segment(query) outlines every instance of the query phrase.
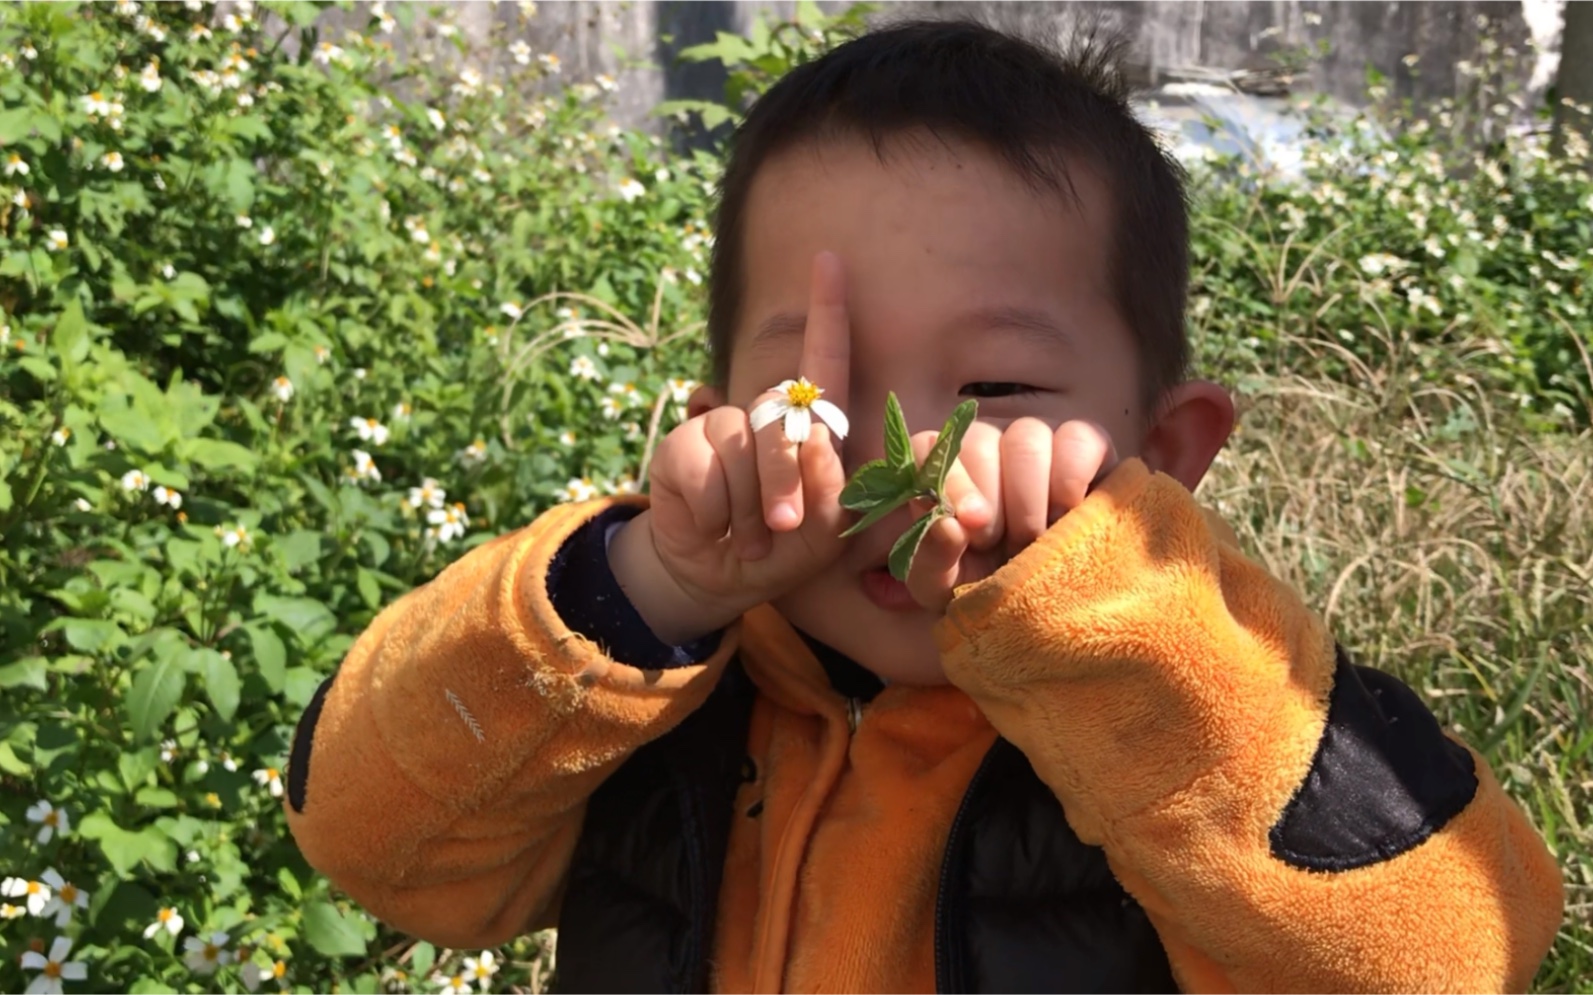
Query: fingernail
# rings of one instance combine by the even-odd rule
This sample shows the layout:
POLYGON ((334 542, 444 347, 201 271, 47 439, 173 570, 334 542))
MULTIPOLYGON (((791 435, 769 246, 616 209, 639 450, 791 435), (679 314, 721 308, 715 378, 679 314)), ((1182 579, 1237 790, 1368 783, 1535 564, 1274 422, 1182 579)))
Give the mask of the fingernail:
POLYGON ((771 528, 779 529, 793 527, 798 523, 798 516, 795 507, 788 503, 781 503, 776 505, 769 511, 769 524, 771 528))

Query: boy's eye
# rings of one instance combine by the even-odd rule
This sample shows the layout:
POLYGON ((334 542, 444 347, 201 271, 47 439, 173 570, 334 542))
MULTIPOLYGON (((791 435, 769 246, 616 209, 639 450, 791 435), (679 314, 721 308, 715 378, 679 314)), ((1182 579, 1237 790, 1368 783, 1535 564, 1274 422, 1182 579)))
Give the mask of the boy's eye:
POLYGON ((1039 393, 1039 389, 1027 384, 1012 382, 998 382, 982 381, 965 384, 960 390, 958 394, 975 397, 998 397, 1013 396, 1039 393))

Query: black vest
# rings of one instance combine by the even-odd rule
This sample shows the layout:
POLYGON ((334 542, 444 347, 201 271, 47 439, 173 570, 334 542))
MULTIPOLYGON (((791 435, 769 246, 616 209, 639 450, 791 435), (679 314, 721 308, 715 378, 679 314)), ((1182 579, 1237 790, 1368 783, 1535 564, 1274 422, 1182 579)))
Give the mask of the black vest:
MULTIPOLYGON (((755 688, 740 667, 732 664, 706 703, 668 734, 639 750, 591 796, 559 917, 555 989, 566 992, 691 992, 707 990, 717 903, 736 793, 744 775, 744 752, 755 688)), ((1017 748, 999 738, 970 782, 951 829, 941 873, 935 921, 936 980, 939 992, 1176 991, 1164 950, 1142 909, 1116 882, 1100 849, 1082 844, 1066 823, 1062 808, 1017 748)))

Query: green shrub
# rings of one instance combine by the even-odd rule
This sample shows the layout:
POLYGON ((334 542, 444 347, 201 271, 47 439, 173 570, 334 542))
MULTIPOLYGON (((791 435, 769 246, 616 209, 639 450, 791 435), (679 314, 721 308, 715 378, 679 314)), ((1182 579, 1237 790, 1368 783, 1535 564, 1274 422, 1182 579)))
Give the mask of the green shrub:
MULTIPOLYGON (((227 959, 250 947, 257 968, 285 959, 292 983, 317 990, 378 984, 377 929, 307 869, 286 832, 276 795, 293 725, 312 692, 379 608, 479 541, 527 522, 552 502, 635 487, 646 436, 673 426, 702 357, 696 341, 712 158, 663 160, 657 139, 608 127, 602 101, 611 79, 561 86, 551 63, 511 46, 506 76, 483 80, 455 36, 436 39, 438 59, 396 64, 383 24, 413 15, 398 5, 344 38, 317 35, 317 5, 241 5, 219 18, 208 5, 0 5, 0 137, 4 150, 0 220, 0 589, 0 876, 33 882, 54 871, 92 897, 59 929, 34 916, 4 921, 0 990, 26 986, 15 955, 24 945, 70 935, 93 988, 205 990, 242 982, 239 963, 212 977, 184 966, 186 942, 225 931, 227 959), (42 799, 66 815, 70 827, 39 841, 27 813, 42 799), (143 935, 164 908, 176 910, 184 930, 143 935)), ((411 951, 406 969, 424 978, 431 966, 411 951)))

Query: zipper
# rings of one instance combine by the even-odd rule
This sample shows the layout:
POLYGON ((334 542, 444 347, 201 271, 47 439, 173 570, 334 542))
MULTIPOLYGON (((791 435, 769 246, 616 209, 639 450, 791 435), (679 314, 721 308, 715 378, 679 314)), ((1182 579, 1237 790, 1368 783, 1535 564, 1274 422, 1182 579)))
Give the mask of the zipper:
POLYGON ((961 963, 953 965, 948 935, 948 886, 956 872, 962 869, 960 837, 966 830, 965 824, 977 791, 993 764, 1004 740, 997 738, 970 780, 949 831, 937 891, 935 915, 935 967, 936 987, 938 992, 961 991, 960 986, 953 986, 951 974, 954 967, 961 968, 961 963))

